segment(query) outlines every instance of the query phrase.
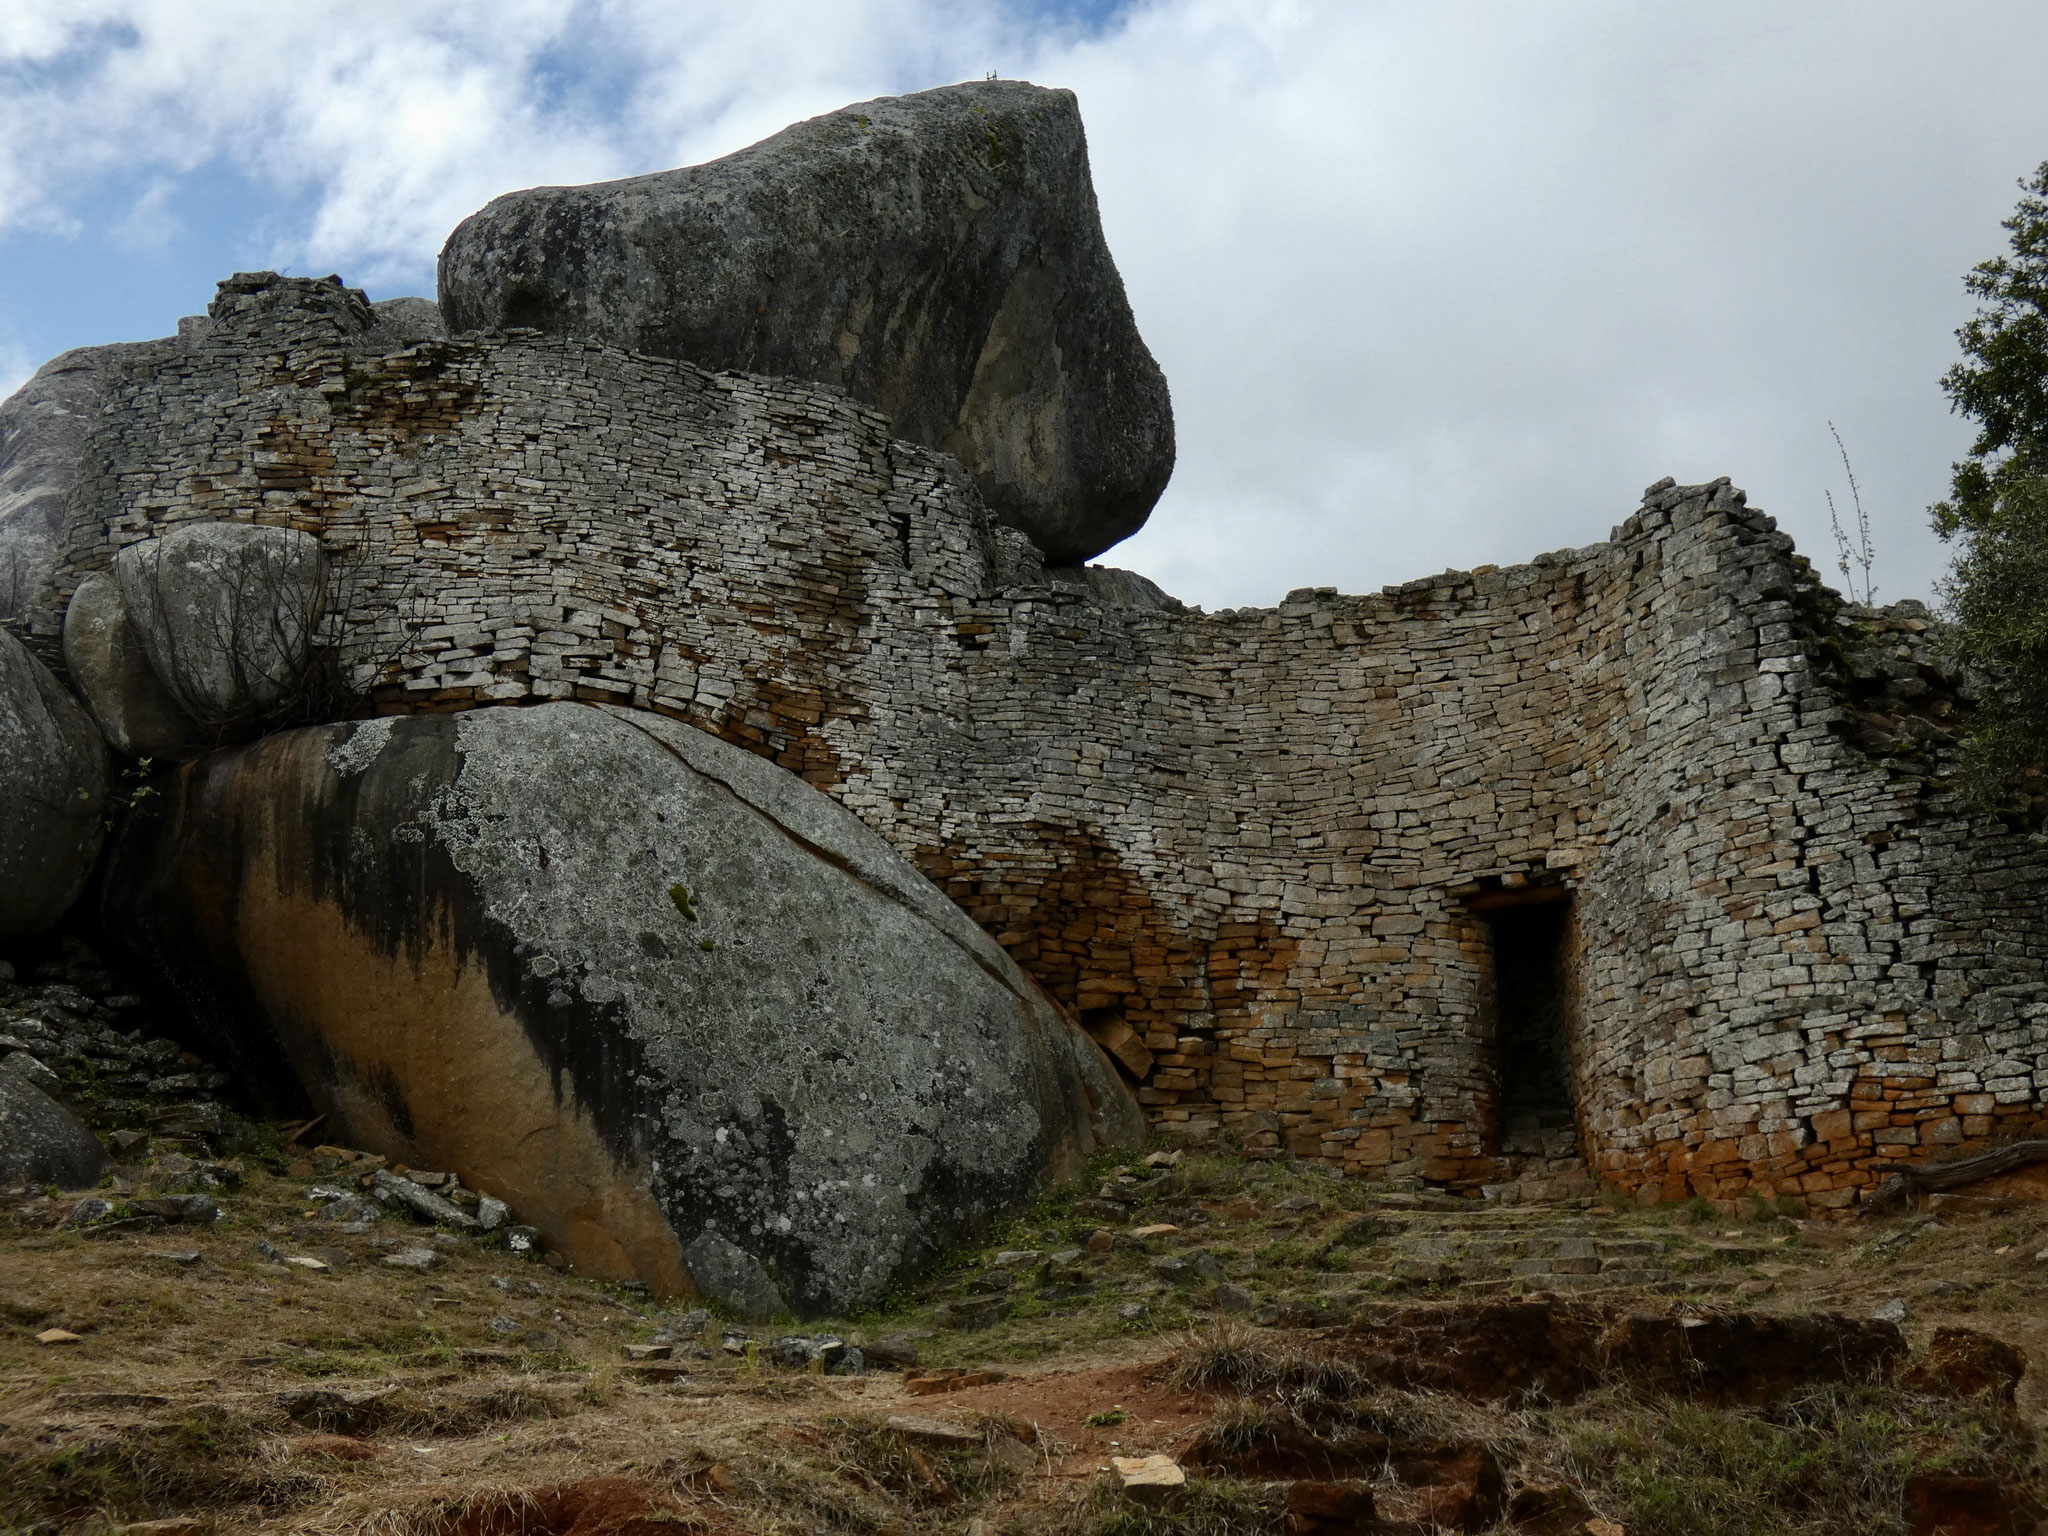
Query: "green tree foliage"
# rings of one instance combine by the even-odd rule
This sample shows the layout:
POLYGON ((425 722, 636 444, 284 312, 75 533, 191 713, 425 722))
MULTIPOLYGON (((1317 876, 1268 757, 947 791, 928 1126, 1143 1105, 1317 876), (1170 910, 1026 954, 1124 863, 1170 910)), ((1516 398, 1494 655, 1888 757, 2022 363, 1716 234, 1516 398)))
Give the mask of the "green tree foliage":
POLYGON ((1937 531, 1958 544, 1958 557, 1944 588, 1953 621, 1952 644, 1958 658, 1985 678, 1987 688, 1969 740, 1970 778, 1981 799, 1999 799, 2023 773, 2033 778, 2048 755, 2048 162, 2021 184, 2024 194, 2003 226, 2010 234, 2011 253, 1981 263, 1965 279, 1969 292, 1982 302, 1978 314, 1957 332, 1965 356, 1942 379, 1953 408, 1979 425, 1969 458, 1955 465, 1950 496, 1931 510, 1937 531))

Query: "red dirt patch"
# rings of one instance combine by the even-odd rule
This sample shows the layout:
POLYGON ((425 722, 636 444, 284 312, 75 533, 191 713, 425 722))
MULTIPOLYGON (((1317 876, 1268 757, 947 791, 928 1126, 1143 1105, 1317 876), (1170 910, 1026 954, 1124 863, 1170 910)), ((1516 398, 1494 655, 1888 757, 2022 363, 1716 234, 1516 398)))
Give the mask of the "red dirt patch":
POLYGON ((1303 1479, 1312 1480, 1371 1478, 1386 1462, 1389 1449, 1388 1436, 1374 1431, 1339 1427, 1323 1435, 1287 1415, 1274 1415, 1246 1445, 1218 1436, 1213 1426, 1191 1436, 1183 1460, 1188 1466, 1221 1471, 1238 1477, 1271 1480, 1303 1479))
POLYGON ((1376 1381, 1405 1390, 1438 1390, 1479 1401, 1522 1402, 1537 1397, 1568 1403, 1609 1379, 1660 1394, 1682 1395, 1717 1404, 1765 1404, 1809 1384, 1880 1378, 1906 1355, 1906 1342, 1896 1325, 1826 1313, 1717 1312, 1704 1315, 1623 1313, 1595 1304, 1535 1299, 1399 1309, 1362 1318, 1341 1334, 1341 1352, 1376 1381))
POLYGON ((1966 1398, 1988 1390, 2009 1411, 2015 1405, 2017 1388, 2026 1371, 2027 1358, 2023 1350, 1990 1335, 1963 1327, 1937 1327, 1928 1347, 1901 1376, 1901 1384, 1911 1390, 1966 1398))
POLYGON ((449 1528, 450 1536, 675 1536, 677 1517, 689 1512, 679 1498, 626 1477, 598 1477, 516 1493, 480 1496, 468 1502, 449 1528))
POLYGON ((919 1398, 919 1411, 949 1407, 961 1412, 999 1414, 1033 1425, 1074 1450, 1052 1464, 1056 1476, 1091 1476, 1113 1455, 1139 1455, 1168 1450, 1207 1420, 1216 1400, 1211 1393, 1174 1391, 1167 1383, 1167 1363, 1153 1362, 1099 1369, 1013 1376, 988 1385, 919 1398), (1089 1416, 1120 1411, 1129 1417, 1115 1424, 1087 1425, 1089 1416))
POLYGON ((1913 1474, 1904 1491, 1904 1514, 1908 1536, 2020 1536, 2034 1527, 2034 1514, 2018 1490, 1996 1478, 1925 1472, 1913 1474))
POLYGON ((1350 1536, 1354 1532, 1372 1530, 1378 1521, 1374 1495, 1371 1485, 1358 1481, 1322 1482, 1300 1481, 1289 1485, 1286 1496, 1289 1536, 1350 1536))

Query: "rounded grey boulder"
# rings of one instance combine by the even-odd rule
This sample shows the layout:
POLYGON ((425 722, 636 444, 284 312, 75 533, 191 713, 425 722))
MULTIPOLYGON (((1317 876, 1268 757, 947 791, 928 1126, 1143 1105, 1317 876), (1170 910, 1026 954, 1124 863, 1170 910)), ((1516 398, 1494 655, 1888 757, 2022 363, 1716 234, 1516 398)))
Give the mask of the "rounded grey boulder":
POLYGON ((158 538, 128 546, 113 561, 113 577, 135 639, 166 694, 186 717, 201 726, 220 727, 256 718, 279 707, 310 682, 315 640, 325 591, 326 561, 318 540, 299 529, 225 522, 182 525, 158 538))
POLYGON ((127 829, 109 877, 107 913, 181 994, 240 1024, 212 1047, 273 1100, 304 1092, 355 1143, 496 1194, 586 1272, 712 1296, 745 1313, 840 1311, 870 1302, 1100 1150, 1141 1140, 1138 1109, 1103 1056, 978 927, 855 816, 784 770, 707 735, 642 712, 560 703, 303 728, 207 756, 181 770, 162 816, 127 829))
POLYGON ((115 581, 97 572, 82 579, 65 610, 62 648, 66 667, 109 746, 128 756, 179 758, 195 755, 208 744, 204 733, 186 716, 155 674, 115 581))
POLYGON ((29 935, 48 929, 72 905, 88 880, 101 847, 108 771, 106 749, 90 718, 57 680, 11 633, 0 629, 0 937, 29 935))
POLYGON ((98 1183, 110 1161, 98 1140, 64 1105, 15 1072, 0 1066, 0 1188, 53 1185, 65 1189, 89 1188, 98 1183))
POLYGON ((896 435, 956 455, 1000 519, 1025 532, 1053 563, 1083 562, 1139 529, 1169 479, 1175 453, 1167 382, 1139 333, 1101 230, 1079 110, 1072 92, 1003 81, 977 82, 862 103, 793 126, 745 150, 704 165, 584 187, 531 189, 499 198, 458 226, 440 254, 439 301, 454 331, 530 326, 702 364, 834 384, 890 416, 896 435))
POLYGON ((369 335, 370 344, 401 347, 425 340, 445 339, 448 333, 446 324, 436 303, 432 300, 417 296, 402 296, 375 302, 371 307, 373 322, 369 335))

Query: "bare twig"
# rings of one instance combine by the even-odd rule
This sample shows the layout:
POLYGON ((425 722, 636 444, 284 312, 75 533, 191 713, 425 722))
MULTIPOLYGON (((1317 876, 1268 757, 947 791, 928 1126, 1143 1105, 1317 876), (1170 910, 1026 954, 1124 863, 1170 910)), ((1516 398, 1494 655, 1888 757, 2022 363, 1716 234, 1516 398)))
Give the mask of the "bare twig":
POLYGON ((1872 577, 1874 554, 1868 516, 1860 498, 1860 488, 1841 437, 1831 420, 1828 425, 1844 465, 1855 515, 1856 536, 1853 544, 1843 525, 1831 491, 1824 490, 1838 553, 1838 567, 1844 579, 1847 594, 1851 601, 1867 607, 1873 604, 1875 593, 1872 577), (1856 571, 1851 564, 1861 572, 1861 589, 1859 593, 1856 571))

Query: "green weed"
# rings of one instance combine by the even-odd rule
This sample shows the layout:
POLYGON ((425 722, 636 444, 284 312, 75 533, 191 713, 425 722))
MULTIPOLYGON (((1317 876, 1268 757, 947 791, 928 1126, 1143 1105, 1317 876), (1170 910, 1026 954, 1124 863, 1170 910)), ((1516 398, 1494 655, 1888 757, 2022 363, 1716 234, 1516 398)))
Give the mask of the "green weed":
POLYGON ((1902 1531, 1902 1492, 1909 1473, 1923 1465, 2019 1477, 2031 1469, 2033 1454, 1987 1406, 1890 1392, 1878 1385, 1817 1389, 1770 1410, 1715 1410, 1681 1402, 1653 1405, 1616 1399, 1606 1416, 1553 1420, 1576 1474, 1590 1486, 1602 1487, 1627 1513, 1623 1522, 1635 1536, 1758 1536, 1777 1531, 1809 1536, 1885 1536, 1902 1531))

